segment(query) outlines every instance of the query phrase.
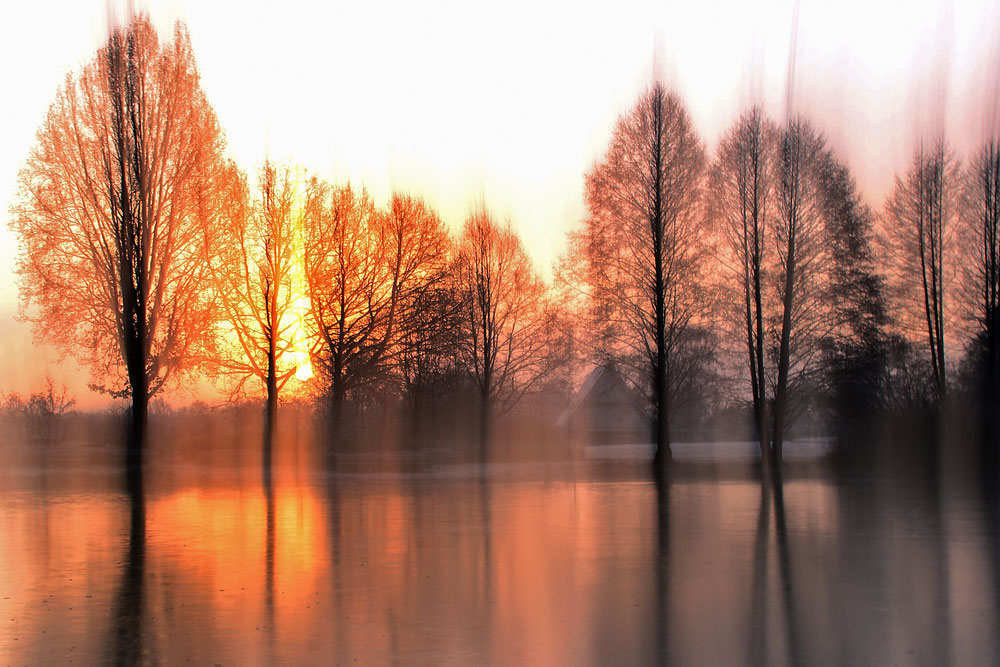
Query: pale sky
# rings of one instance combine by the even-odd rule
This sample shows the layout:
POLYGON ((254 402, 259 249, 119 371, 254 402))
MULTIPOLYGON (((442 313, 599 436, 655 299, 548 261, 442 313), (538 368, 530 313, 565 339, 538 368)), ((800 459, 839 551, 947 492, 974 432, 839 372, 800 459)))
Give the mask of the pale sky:
MULTIPOLYGON (((583 175, 604 150, 614 121, 656 74, 682 94, 709 150, 747 104, 761 100, 777 120, 786 113, 795 6, 791 0, 656 2, 633 0, 596 4, 526 0, 502 2, 358 2, 167 0, 142 4, 166 37, 177 18, 187 22, 205 90, 227 135, 232 156, 250 171, 266 157, 295 162, 328 178, 366 185, 378 201, 397 188, 423 195, 456 230, 470 210, 482 204, 512 221, 543 273, 562 249, 566 230, 583 220, 583 175)), ((1000 78, 1000 11, 995 0, 888 2, 884 0, 802 1, 798 7, 792 109, 806 113, 839 151, 873 206, 880 207, 895 172, 905 166, 918 135, 942 126, 961 157, 967 155, 985 134, 988 108, 995 122, 1000 78)), ((93 56, 107 35, 107 4, 101 0, 26 1, 6 3, 0 11, 0 89, 5 91, 0 129, 0 205, 5 217, 19 168, 63 76, 93 56)), ((12 273, 17 241, 4 226, 0 231, 0 273, 8 277, 0 287, 0 393, 32 390, 48 375, 68 384, 84 405, 94 405, 72 358, 59 364, 54 353, 32 342, 28 325, 14 321, 18 301, 12 273)))

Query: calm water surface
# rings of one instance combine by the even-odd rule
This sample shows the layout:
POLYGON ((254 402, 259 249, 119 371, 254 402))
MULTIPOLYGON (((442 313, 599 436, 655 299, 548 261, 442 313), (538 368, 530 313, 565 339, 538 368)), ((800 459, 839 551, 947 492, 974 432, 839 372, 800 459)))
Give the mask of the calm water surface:
POLYGON ((912 488, 872 481, 839 485, 819 474, 787 478, 780 495, 763 493, 754 479, 680 479, 658 486, 638 470, 610 475, 570 466, 498 465, 483 479, 474 468, 455 465, 403 473, 346 472, 318 473, 301 445, 281 450, 269 483, 256 463, 235 449, 153 456, 142 499, 128 497, 109 445, 66 444, 6 448, 0 484, 0 665, 81 663, 542 665, 547 664, 756 664, 863 665, 998 664, 1000 635, 997 521, 981 498, 962 489, 912 488))

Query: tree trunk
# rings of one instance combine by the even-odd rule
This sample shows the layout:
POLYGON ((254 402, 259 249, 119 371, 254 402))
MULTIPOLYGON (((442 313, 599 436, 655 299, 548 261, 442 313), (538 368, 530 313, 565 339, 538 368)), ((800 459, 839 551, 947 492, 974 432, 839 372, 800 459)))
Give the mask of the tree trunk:
POLYGON ((263 442, 262 461, 265 470, 269 470, 271 465, 273 452, 273 442, 277 429, 278 393, 276 374, 276 343, 272 334, 269 338, 268 357, 268 363, 266 383, 267 399, 265 419, 265 430, 263 442))
POLYGON ((795 260, 794 255, 794 229, 790 235, 784 297, 782 326, 779 349, 779 363, 775 402, 775 420, 772 451, 772 466, 780 466, 782 459, 782 454, 785 424, 787 409, 787 390, 790 361, 790 344, 791 314, 793 303, 793 295, 795 260))
POLYGON ((330 431, 331 445, 338 447, 343 447, 343 407, 345 395, 343 384, 342 372, 339 368, 339 364, 335 363, 335 367, 330 396, 330 431))
POLYGON ((131 389, 132 404, 128 418, 126 442, 126 466, 130 484, 134 481, 141 484, 144 452, 144 445, 147 435, 147 430, 149 394, 148 382, 145 371, 145 364, 141 352, 134 355, 129 367, 129 378, 131 389), (137 361, 134 357, 141 357, 137 361))
POLYGON ((656 134, 653 151, 654 171, 653 211, 651 220, 655 279, 654 289, 656 365, 655 369, 656 451, 654 458, 654 465, 658 474, 665 473, 672 459, 669 431, 669 384, 666 343, 666 285, 664 269, 664 250, 666 233, 662 197, 663 185, 663 149, 662 144, 664 99, 658 93, 654 99, 653 117, 656 134))
MULTIPOLYGON (((794 303, 795 270, 796 266, 796 236, 798 221, 799 174, 800 146, 793 146, 794 154, 788 158, 792 163, 790 167, 794 172, 789 177, 791 181, 787 212, 788 236, 785 263, 785 279, 784 284, 782 326, 780 336, 778 373, 775 400, 775 418, 772 449, 772 466, 781 466, 785 423, 787 411, 787 389, 790 366, 790 341, 792 310, 794 303)), ((793 137, 792 141, 800 141, 799 137, 793 137)))
POLYGON ((480 464, 484 466, 488 463, 492 426, 492 407, 490 397, 490 391, 488 387, 481 392, 480 401, 480 425, 479 442, 480 447, 479 456, 480 464))

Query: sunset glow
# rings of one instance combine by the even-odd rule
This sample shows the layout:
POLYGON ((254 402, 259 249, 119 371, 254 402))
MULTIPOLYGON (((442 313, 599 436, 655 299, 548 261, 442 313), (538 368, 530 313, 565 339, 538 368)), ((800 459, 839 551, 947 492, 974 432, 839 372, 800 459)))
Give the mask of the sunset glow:
POLYGON ((1000 1, 985 0, 624 0, 620 2, 401 0, 14 0, 0 9, 0 86, 5 100, 0 145, 0 347, 0 664, 262 664, 605 665, 1000 664, 1000 1))
MULTIPOLYGON (((760 100, 779 118, 785 109, 793 2, 660 4, 639 0, 611 9, 567 3, 513 3, 501 11, 486 5, 367 3, 348 7, 302 0, 283 5, 218 1, 183 4, 155 1, 142 4, 165 36, 178 18, 189 25, 203 84, 225 130, 231 155, 250 173, 267 158, 294 161, 323 176, 363 184, 382 202, 396 189, 425 196, 454 231, 470 211, 484 203, 512 222, 543 275, 564 247, 564 234, 584 217, 580 177, 600 154, 614 119, 657 70, 684 94, 710 150, 731 116, 753 100, 760 100)), ((932 116, 913 101, 942 100, 943 119, 958 150, 974 147, 989 121, 981 112, 996 96, 996 64, 992 62, 1000 19, 989 0, 911 3, 901 16, 897 3, 853 1, 832 7, 823 3, 799 2, 796 77, 792 90, 798 109, 812 112, 873 200, 884 197, 895 173, 906 161, 911 141, 932 116)), ((5 67, 0 83, 17 99, 0 130, 0 209, 6 210, 22 159, 63 75, 93 54, 107 35, 107 3, 96 2, 16 3, 5 7, 0 44, 7 61, 17 61, 31 42, 32 67, 5 67)), ((0 369, 21 392, 39 384, 47 374, 74 387, 85 404, 104 400, 87 392, 83 375, 44 346, 32 346, 28 327, 15 321, 17 287, 10 280, 0 287, 0 331, 9 350, 0 355, 0 369), (13 350, 35 347, 29 356, 13 350)), ((0 229, 0 265, 11 271, 17 246, 8 229, 0 229)))

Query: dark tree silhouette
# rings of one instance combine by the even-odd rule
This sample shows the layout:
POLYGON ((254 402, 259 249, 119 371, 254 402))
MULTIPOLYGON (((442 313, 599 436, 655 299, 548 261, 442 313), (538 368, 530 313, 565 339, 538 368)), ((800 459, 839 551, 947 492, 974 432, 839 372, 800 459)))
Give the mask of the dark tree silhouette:
POLYGON ((778 130, 765 116, 758 106, 743 114, 722 139, 710 175, 709 213, 721 230, 726 243, 718 249, 725 287, 726 303, 738 304, 738 311, 730 314, 729 321, 741 321, 741 340, 745 342, 755 422, 762 459, 765 464, 769 462, 770 452, 768 401, 770 393, 767 381, 769 368, 765 358, 767 326, 765 315, 773 306, 766 273, 773 249, 769 223, 775 179, 778 130), (738 292, 738 298, 730 298, 733 286, 738 292))
POLYGON ((212 191, 214 176, 222 164, 223 138, 214 113, 202 92, 187 30, 178 23, 171 42, 161 44, 147 17, 138 16, 122 27, 114 29, 105 47, 80 72, 68 75, 42 125, 20 177, 20 189, 11 224, 19 237, 21 253, 17 269, 24 312, 36 324, 36 334, 89 362, 102 390, 131 398, 131 425, 127 460, 131 468, 140 465, 148 401, 173 376, 187 367, 211 337, 209 290, 202 289, 208 278, 201 245, 203 225, 213 221, 220 203, 212 191))
POLYGON ((605 156, 586 176, 586 195, 589 212, 582 241, 587 257, 587 281, 608 355, 619 358, 624 366, 637 359, 645 369, 654 410, 658 466, 670 461, 670 414, 673 365, 682 353, 686 331, 696 320, 704 303, 699 277, 704 255, 703 230, 696 215, 706 154, 678 95, 657 82, 617 122, 605 156))
POLYGON ((819 188, 825 150, 824 141, 806 121, 797 119, 787 122, 780 135, 775 196, 776 201, 775 236, 777 243, 777 259, 776 272, 780 318, 774 325, 777 334, 772 443, 772 463, 781 463, 785 430, 797 408, 793 401, 808 395, 804 388, 814 381, 821 368, 821 344, 832 324, 829 315, 829 247, 819 188))
POLYGON ((722 139, 711 173, 711 196, 706 209, 726 242, 716 252, 720 260, 723 304, 732 303, 727 314, 746 359, 757 433, 764 466, 780 464, 787 428, 819 390, 823 374, 822 343, 836 327, 830 296, 832 273, 832 205, 828 207, 823 186, 836 164, 824 141, 805 120, 795 118, 779 129, 757 107, 745 113, 722 139))
POLYGON ((875 216, 863 201, 847 168, 827 153, 820 188, 831 253, 831 291, 836 297, 831 304, 832 328, 826 346, 829 389, 836 415, 837 430, 842 444, 857 444, 863 433, 884 412, 889 346, 887 331, 889 323, 884 280, 879 272, 873 245, 875 216))
POLYGON ((477 213, 467 220, 460 243, 455 270, 461 302, 462 337, 460 358, 477 391, 480 405, 480 457, 483 462, 487 458, 493 419, 509 410, 553 370, 553 354, 557 348, 554 315, 547 305, 544 286, 538 278, 518 238, 509 225, 499 227, 487 213, 477 213))
POLYGON ((963 213, 968 241, 968 254, 973 260, 967 265, 964 283, 966 303, 971 311, 965 315, 974 321, 976 337, 980 342, 984 379, 991 399, 996 400, 1000 395, 1000 143, 995 138, 985 144, 970 162, 966 171, 963 213))
POLYGON ((922 145, 917 149, 910 168, 902 178, 897 176, 894 190, 886 205, 886 238, 894 265, 895 292, 898 300, 897 313, 904 327, 915 336, 922 329, 927 342, 936 398, 940 403, 947 391, 946 358, 946 326, 951 316, 950 308, 946 301, 949 297, 953 268, 946 253, 951 250, 949 242, 955 203, 955 190, 958 180, 955 161, 943 140, 937 140, 929 150, 922 145))

